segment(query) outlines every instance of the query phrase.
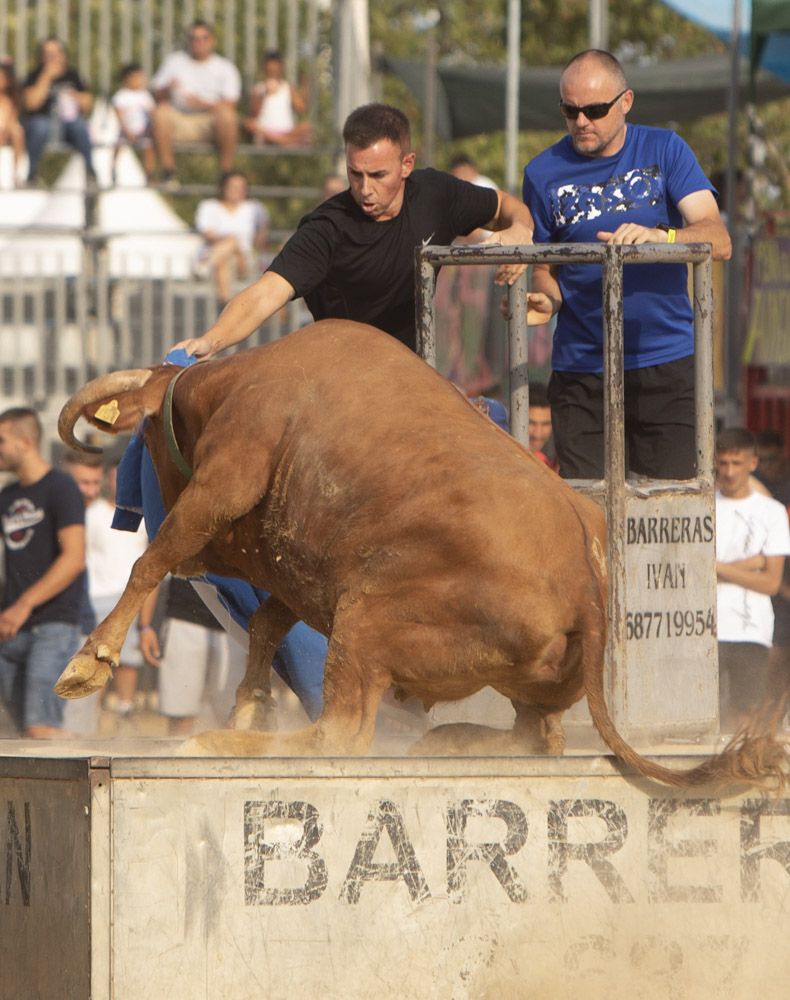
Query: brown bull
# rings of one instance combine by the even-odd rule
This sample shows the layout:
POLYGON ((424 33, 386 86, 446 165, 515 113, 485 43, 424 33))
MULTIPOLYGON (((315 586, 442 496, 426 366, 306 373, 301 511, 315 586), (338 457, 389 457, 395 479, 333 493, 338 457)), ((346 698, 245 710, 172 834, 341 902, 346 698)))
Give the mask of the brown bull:
POLYGON ((189 478, 176 468, 167 450, 162 399, 179 370, 169 366, 114 374, 90 383, 63 408, 59 429, 64 442, 78 448, 73 426, 80 415, 107 432, 129 431, 147 416, 145 438, 158 473, 168 515, 154 541, 136 564, 121 600, 66 668, 55 689, 66 698, 83 696, 105 684, 141 602, 169 570, 186 576, 207 571, 242 578, 272 594, 250 622, 251 652, 247 674, 237 694, 237 720, 247 718, 270 690, 271 655, 298 618, 329 636, 322 714, 316 723, 294 733, 227 730, 195 737, 194 749, 248 755, 365 753, 371 743, 379 700, 392 684, 427 704, 463 698, 489 685, 513 701, 517 716, 514 732, 524 750, 563 751, 561 713, 587 693, 593 720, 611 750, 644 774, 674 784, 703 783, 720 773, 751 779, 765 769, 734 750, 691 772, 675 772, 642 758, 616 733, 604 706, 602 674, 607 610, 604 519, 597 505, 577 493, 485 417, 443 378, 388 335, 353 322, 327 320, 299 331, 273 344, 188 369, 174 386, 174 434, 194 474, 189 478))

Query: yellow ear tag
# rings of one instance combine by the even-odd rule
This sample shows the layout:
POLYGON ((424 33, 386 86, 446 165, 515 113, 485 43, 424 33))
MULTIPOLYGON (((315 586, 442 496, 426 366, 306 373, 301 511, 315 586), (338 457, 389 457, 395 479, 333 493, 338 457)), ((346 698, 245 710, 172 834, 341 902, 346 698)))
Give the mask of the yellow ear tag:
POLYGON ((94 412, 94 418, 106 423, 112 425, 117 421, 120 415, 120 408, 117 400, 113 400, 108 403, 103 404, 94 412))

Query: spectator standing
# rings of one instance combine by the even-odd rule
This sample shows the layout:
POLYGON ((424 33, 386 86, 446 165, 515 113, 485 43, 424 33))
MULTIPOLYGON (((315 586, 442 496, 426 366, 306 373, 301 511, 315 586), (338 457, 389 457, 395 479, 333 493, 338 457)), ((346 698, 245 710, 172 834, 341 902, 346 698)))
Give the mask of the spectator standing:
POLYGON ((58 37, 50 37, 39 43, 37 64, 24 79, 22 91, 23 125, 29 160, 29 184, 36 184, 38 177, 38 166, 46 144, 53 138, 61 138, 83 156, 89 184, 95 184, 96 177, 92 157, 92 148, 87 119, 93 105, 93 98, 81 76, 69 63, 66 47, 58 37))
POLYGON ((79 645, 80 633, 79 618, 84 586, 85 546, 84 503, 76 484, 66 472, 52 468, 40 452, 41 426, 36 412, 23 406, 0 412, 0 469, 14 473, 17 481, 0 491, 0 519, 5 547, 6 581, 0 620, 0 694, 19 731, 30 739, 58 736, 62 731, 64 703, 51 689, 79 645))
POLYGON ((168 735, 184 737, 191 735, 203 705, 212 711, 212 725, 225 726, 235 705, 235 693, 246 672, 246 653, 223 629, 187 580, 171 577, 168 582, 161 642, 153 625, 153 611, 156 601, 155 594, 148 598, 141 611, 140 622, 141 647, 146 660, 159 668, 159 710, 168 720, 168 735))
POLYGON ((238 120, 236 107, 241 93, 241 77, 235 65, 215 52, 216 39, 213 28, 204 20, 195 20, 188 30, 188 51, 177 51, 168 55, 152 79, 151 86, 157 103, 153 115, 153 136, 161 167, 163 186, 172 190, 178 187, 173 143, 213 142, 217 145, 220 170, 225 171, 232 169, 238 142, 238 120))
MULTIPOLYGON (((496 239, 506 243, 531 243, 531 222, 528 210, 509 194, 477 187, 432 169, 414 171, 415 155, 411 150, 410 127, 406 115, 390 105, 372 104, 357 108, 348 118, 343 129, 349 189, 323 202, 307 215, 266 271, 253 285, 235 295, 207 334, 178 344, 196 357, 208 357, 243 340, 291 299, 302 295, 315 319, 337 317, 371 323, 416 350, 414 275, 414 248, 429 240, 444 245, 480 226, 497 231, 496 239)), ((504 265, 499 272, 501 282, 512 282, 525 269, 520 265, 504 265)))
POLYGON ((25 144, 24 131, 19 119, 19 105, 18 90, 13 65, 10 61, 0 61, 0 146, 6 145, 10 146, 13 152, 14 164, 14 178, 16 179, 20 162, 25 153, 25 144))
POLYGON ((310 122, 297 119, 307 113, 307 103, 301 91, 290 84, 284 77, 284 66, 279 51, 270 51, 265 54, 263 64, 263 79, 254 84, 250 97, 250 116, 243 122, 256 144, 293 145, 310 145, 313 135, 310 122))
POLYGON ((196 215, 196 228, 204 240, 196 262, 195 272, 198 277, 213 275, 217 299, 224 306, 231 297, 232 271, 240 278, 260 273, 260 254, 265 250, 268 232, 269 215, 262 203, 248 198, 248 181, 241 171, 231 170, 221 176, 218 197, 201 201, 198 205, 196 215))
MULTIPOLYGON (((535 220, 535 242, 632 244, 701 242, 711 244, 714 259, 729 259, 732 244, 719 214, 712 187, 687 144, 675 132, 626 123, 635 96, 618 61, 608 52, 588 49, 571 59, 560 78, 560 107, 570 134, 533 159, 524 170, 523 196, 535 220)), ((652 264, 624 268, 625 431, 630 470, 635 474, 661 478, 692 478, 696 473, 693 317, 687 289, 686 265, 652 264)), ((567 478, 600 478, 603 474, 603 390, 602 297, 600 268, 589 264, 535 265, 528 302, 528 323, 538 325, 557 315, 549 390, 555 443, 561 474, 567 478)))
MULTIPOLYGON (((86 466, 80 462, 81 456, 75 454, 71 460, 71 470, 86 501, 86 557, 89 597, 97 622, 103 621, 117 604, 126 586, 134 563, 144 552, 147 546, 147 538, 142 524, 135 533, 113 530, 112 523, 115 510, 115 489, 116 465, 109 466, 104 476, 99 474, 98 489, 93 479, 88 480, 92 488, 90 493, 86 493, 85 484, 86 466), (106 496, 100 495, 103 483, 106 489, 106 496)), ((130 629, 122 648, 118 667, 112 672, 115 697, 112 707, 119 716, 126 717, 134 711, 139 670, 144 664, 136 629, 130 629)))
POLYGON ((774 626, 771 597, 780 590, 785 558, 790 552, 790 531, 786 509, 779 502, 751 489, 750 476, 757 466, 754 436, 744 428, 730 428, 721 432, 716 441, 717 490, 715 499, 716 517, 717 626, 719 661, 720 726, 725 733, 737 729, 765 694, 774 626))
POLYGON ((113 179, 115 179, 115 166, 120 149, 125 143, 141 151, 146 178, 151 181, 154 173, 155 157, 152 136, 152 117, 155 106, 155 101, 147 85, 146 74, 139 63, 131 63, 123 66, 120 72, 121 87, 112 97, 111 102, 118 118, 120 135, 113 154, 113 179))

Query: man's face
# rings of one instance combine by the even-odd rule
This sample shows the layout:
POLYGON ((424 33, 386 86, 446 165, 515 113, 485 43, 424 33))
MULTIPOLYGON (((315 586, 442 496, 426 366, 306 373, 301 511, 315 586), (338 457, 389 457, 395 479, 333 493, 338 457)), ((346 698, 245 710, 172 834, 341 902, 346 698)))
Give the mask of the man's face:
POLYGON ((213 51, 215 42, 213 34, 206 27, 200 26, 196 26, 189 31, 189 44, 191 57, 198 61, 203 61, 209 58, 213 51))
MULTIPOLYGON (((614 155, 621 148, 624 141, 626 128, 626 115, 633 104, 633 92, 628 90, 616 101, 605 117, 593 120, 581 112, 576 119, 566 119, 566 125, 575 149, 580 154, 596 157, 614 155)), ((560 85, 561 101, 576 107, 609 102, 623 89, 620 81, 594 60, 586 59, 573 64, 563 75, 560 85)))
POLYGON ((103 478, 102 468, 77 464, 67 466, 69 471, 77 485, 83 497, 86 508, 100 496, 103 478))
POLYGON ((383 139, 364 149, 350 145, 346 146, 346 165, 351 194, 355 201, 366 215, 375 221, 385 221, 396 217, 402 208, 405 181, 414 168, 415 153, 405 153, 389 139, 383 139))
POLYGON ((534 451, 542 451, 552 433, 551 412, 549 406, 530 406, 528 410, 528 420, 529 450, 534 451))
POLYGON ((737 450, 717 453, 716 460, 717 484, 723 496, 734 499, 742 499, 750 494, 749 477, 757 465, 757 458, 753 451, 746 450, 737 450))
POLYGON ((25 440, 15 434, 13 424, 9 422, 2 422, 0 426, 0 470, 15 473, 20 468, 26 449, 25 440))

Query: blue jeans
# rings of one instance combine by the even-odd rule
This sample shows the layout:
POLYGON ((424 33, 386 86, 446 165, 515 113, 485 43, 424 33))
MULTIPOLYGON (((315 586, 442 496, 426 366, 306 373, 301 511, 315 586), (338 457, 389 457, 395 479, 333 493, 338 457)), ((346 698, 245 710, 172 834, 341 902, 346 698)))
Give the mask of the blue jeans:
MULTIPOLYGON (((37 173, 38 165, 47 143, 58 136, 53 135, 53 119, 48 115, 29 115, 23 121, 27 151, 29 158, 29 180, 35 180, 37 173)), ((81 116, 71 122, 63 122, 59 124, 63 140, 83 156, 88 173, 93 175, 92 148, 87 121, 81 116)))
POLYGON ((28 727, 39 725, 61 728, 65 703, 52 691, 53 687, 72 655, 79 649, 81 636, 79 626, 60 622, 51 622, 21 630, 14 638, 0 643, 0 695, 18 729, 23 733, 28 727))

